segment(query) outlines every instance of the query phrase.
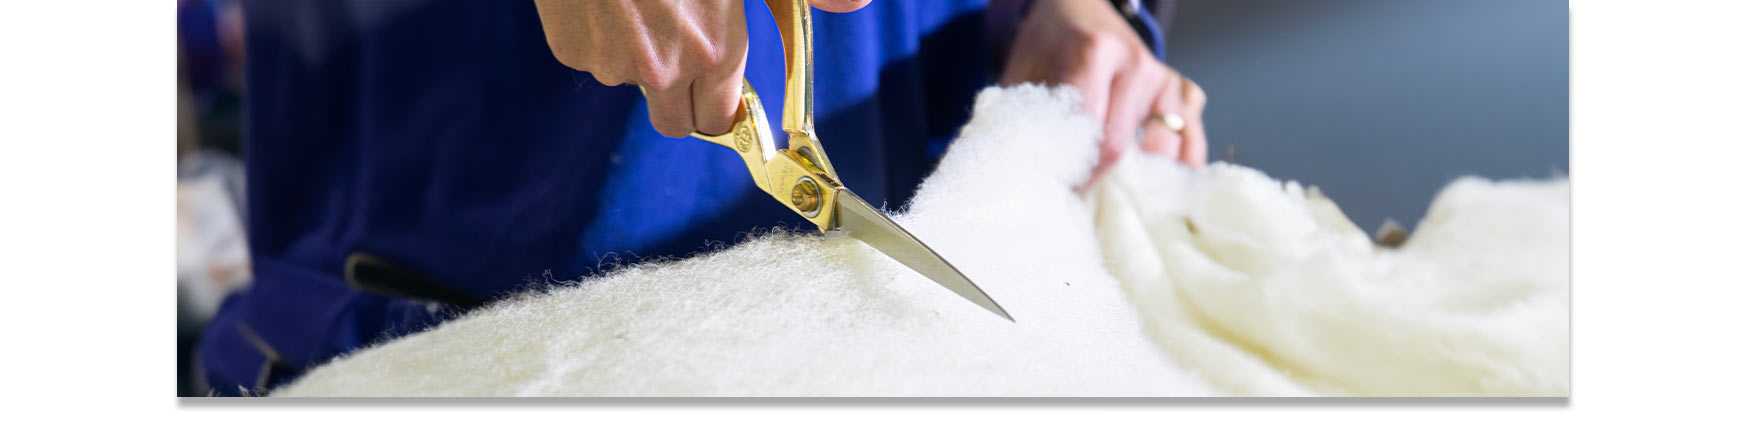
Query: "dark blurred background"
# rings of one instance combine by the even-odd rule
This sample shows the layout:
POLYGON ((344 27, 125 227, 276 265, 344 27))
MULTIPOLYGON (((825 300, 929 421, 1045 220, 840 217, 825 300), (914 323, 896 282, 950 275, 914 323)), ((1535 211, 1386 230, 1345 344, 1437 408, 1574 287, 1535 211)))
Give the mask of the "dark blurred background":
POLYGON ((242 79, 244 25, 241 12, 241 0, 177 0, 177 318, 178 396, 205 396, 194 376, 194 351, 203 330, 225 296, 252 283, 245 233, 244 174, 242 131, 243 84, 242 79))
POLYGON ((1387 217, 1411 227, 1418 222, 1437 190, 1456 177, 1469 174, 1492 178, 1541 178, 1568 174, 1569 11, 1566 0, 1180 0, 1168 35, 1171 64, 1205 88, 1210 100, 1206 114, 1211 159, 1219 159, 1234 145, 1236 160, 1277 177, 1319 186, 1361 227, 1373 232, 1387 217))

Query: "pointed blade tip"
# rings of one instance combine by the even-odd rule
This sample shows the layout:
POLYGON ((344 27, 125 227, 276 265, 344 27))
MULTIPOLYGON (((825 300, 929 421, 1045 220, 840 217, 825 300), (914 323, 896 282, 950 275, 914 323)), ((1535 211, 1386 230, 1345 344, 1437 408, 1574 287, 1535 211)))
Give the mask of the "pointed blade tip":
POLYGON ((973 281, 919 239, 849 190, 842 189, 838 200, 837 223, 834 229, 843 231, 904 266, 965 299, 1015 324, 1016 320, 973 281))
POLYGON ((971 299, 971 301, 984 309, 1011 322, 1016 323, 1015 319, 996 302, 977 286, 976 290, 983 293, 981 296, 985 299, 985 303, 971 299))

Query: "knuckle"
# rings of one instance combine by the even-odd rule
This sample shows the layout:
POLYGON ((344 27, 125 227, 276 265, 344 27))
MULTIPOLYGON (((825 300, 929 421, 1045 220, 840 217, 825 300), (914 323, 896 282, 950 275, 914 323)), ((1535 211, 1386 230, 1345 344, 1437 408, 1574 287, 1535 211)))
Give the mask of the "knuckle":
POLYGON ((1076 70, 1065 70, 1060 73, 1058 79, 1048 82, 1049 84, 1064 85, 1070 86, 1076 88, 1080 93, 1088 113, 1092 104, 1096 103, 1099 98, 1098 85, 1093 82, 1093 78, 1087 72, 1082 69, 1076 70))
POLYGON ((1089 48, 1099 43, 1102 38, 1101 33, 1087 28, 1072 28, 1067 34, 1067 36, 1071 42, 1085 48, 1089 48))
POLYGON ((706 135, 721 135, 726 133, 731 130, 731 124, 723 120, 713 119, 700 125, 697 130, 699 132, 706 135))
POLYGON ((1154 60, 1148 60, 1140 63, 1137 70, 1140 76, 1149 81, 1167 84, 1169 78, 1169 74, 1165 68, 1158 62, 1154 60))
POLYGON ((572 68, 580 69, 571 63, 576 63, 580 56, 577 48, 564 33, 555 31, 548 28, 545 34, 545 39, 546 43, 554 57, 561 63, 572 68))
POLYGON ((654 121, 654 128, 662 135, 675 138, 684 137, 688 135, 693 131, 689 124, 682 124, 677 121, 669 119, 663 119, 654 121))
POLYGON ((728 57, 725 47, 717 45, 711 45, 704 42, 696 51, 696 60, 708 69, 712 70, 726 64, 728 57))
POLYGON ((590 71, 591 66, 587 56, 583 51, 576 47, 568 44, 551 44, 552 53, 559 63, 569 68, 580 71, 590 71))
POLYGON ((1093 32, 1085 35, 1086 46, 1086 50, 1100 58, 1106 58, 1131 47, 1125 45, 1122 39, 1116 35, 1106 32, 1093 32))
POLYGON ((596 71, 594 72, 588 72, 593 78, 601 84, 607 86, 615 86, 622 82, 611 75, 603 72, 596 71))
POLYGON ((626 81, 622 75, 610 71, 602 70, 588 72, 598 81, 602 84, 608 86, 616 86, 625 83, 626 81))
POLYGON ((559 63, 569 68, 577 70, 584 70, 587 69, 577 54, 576 56, 573 51, 553 45, 553 54, 559 63))
POLYGON ((1159 64, 1152 56, 1152 53, 1146 45, 1142 44, 1126 44, 1125 49, 1126 55, 1147 69, 1158 68, 1159 64))
POLYGON ((637 68, 638 82, 653 91, 662 91, 671 89, 677 84, 678 78, 677 73, 672 72, 671 68, 665 67, 653 61, 643 61, 638 63, 637 68))
POLYGON ((718 135, 726 133, 732 129, 734 116, 737 105, 716 105, 714 106, 706 106, 706 111, 702 112, 695 118, 697 122, 697 131, 710 135, 718 135))
POLYGON ((1080 65, 1092 64, 1101 61, 1105 56, 1106 47, 1107 42, 1105 37, 1094 34, 1084 34, 1079 36, 1080 48, 1071 55, 1070 59, 1080 65))
POLYGON ((1101 159, 1111 163, 1117 161, 1125 154, 1126 144, 1121 141, 1117 141, 1113 139, 1105 139, 1099 147, 1099 154, 1101 159))

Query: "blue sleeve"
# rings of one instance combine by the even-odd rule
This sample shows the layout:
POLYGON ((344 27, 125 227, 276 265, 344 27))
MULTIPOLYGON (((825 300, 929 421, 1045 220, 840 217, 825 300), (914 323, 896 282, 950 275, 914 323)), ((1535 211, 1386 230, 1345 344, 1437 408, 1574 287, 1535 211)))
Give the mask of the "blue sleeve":
MULTIPOLYGON (((648 123, 646 104, 634 86, 608 87, 557 62, 548 48, 537 12, 530 2, 262 0, 247 2, 246 131, 248 230, 255 282, 248 291, 225 302, 199 353, 209 385, 231 395, 269 386, 356 348, 440 323, 446 311, 352 287, 342 271, 349 256, 374 254, 456 289, 467 300, 488 301, 517 293, 544 278, 574 279, 594 274, 617 258, 685 257, 713 243, 733 243, 745 231, 803 224, 803 220, 756 190, 736 154, 698 140, 662 138, 648 123)), ((967 117, 974 93, 987 83, 982 0, 877 1, 857 13, 814 13, 819 133, 845 183, 870 202, 896 208, 906 201, 967 117)), ((781 50, 770 14, 760 2, 747 2, 750 50, 746 76, 767 100, 781 100, 781 50)), ((780 103, 770 103, 770 117, 780 117, 780 103)))

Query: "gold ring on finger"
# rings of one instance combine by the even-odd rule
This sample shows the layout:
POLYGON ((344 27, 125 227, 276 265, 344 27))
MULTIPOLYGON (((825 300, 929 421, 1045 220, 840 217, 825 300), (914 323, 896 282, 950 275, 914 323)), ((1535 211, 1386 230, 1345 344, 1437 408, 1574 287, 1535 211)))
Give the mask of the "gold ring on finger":
POLYGON ((1164 113, 1166 114, 1155 115, 1147 119, 1148 123, 1152 122, 1159 123, 1176 133, 1181 133, 1185 129, 1186 123, 1185 119, 1182 115, 1175 113, 1164 113))

